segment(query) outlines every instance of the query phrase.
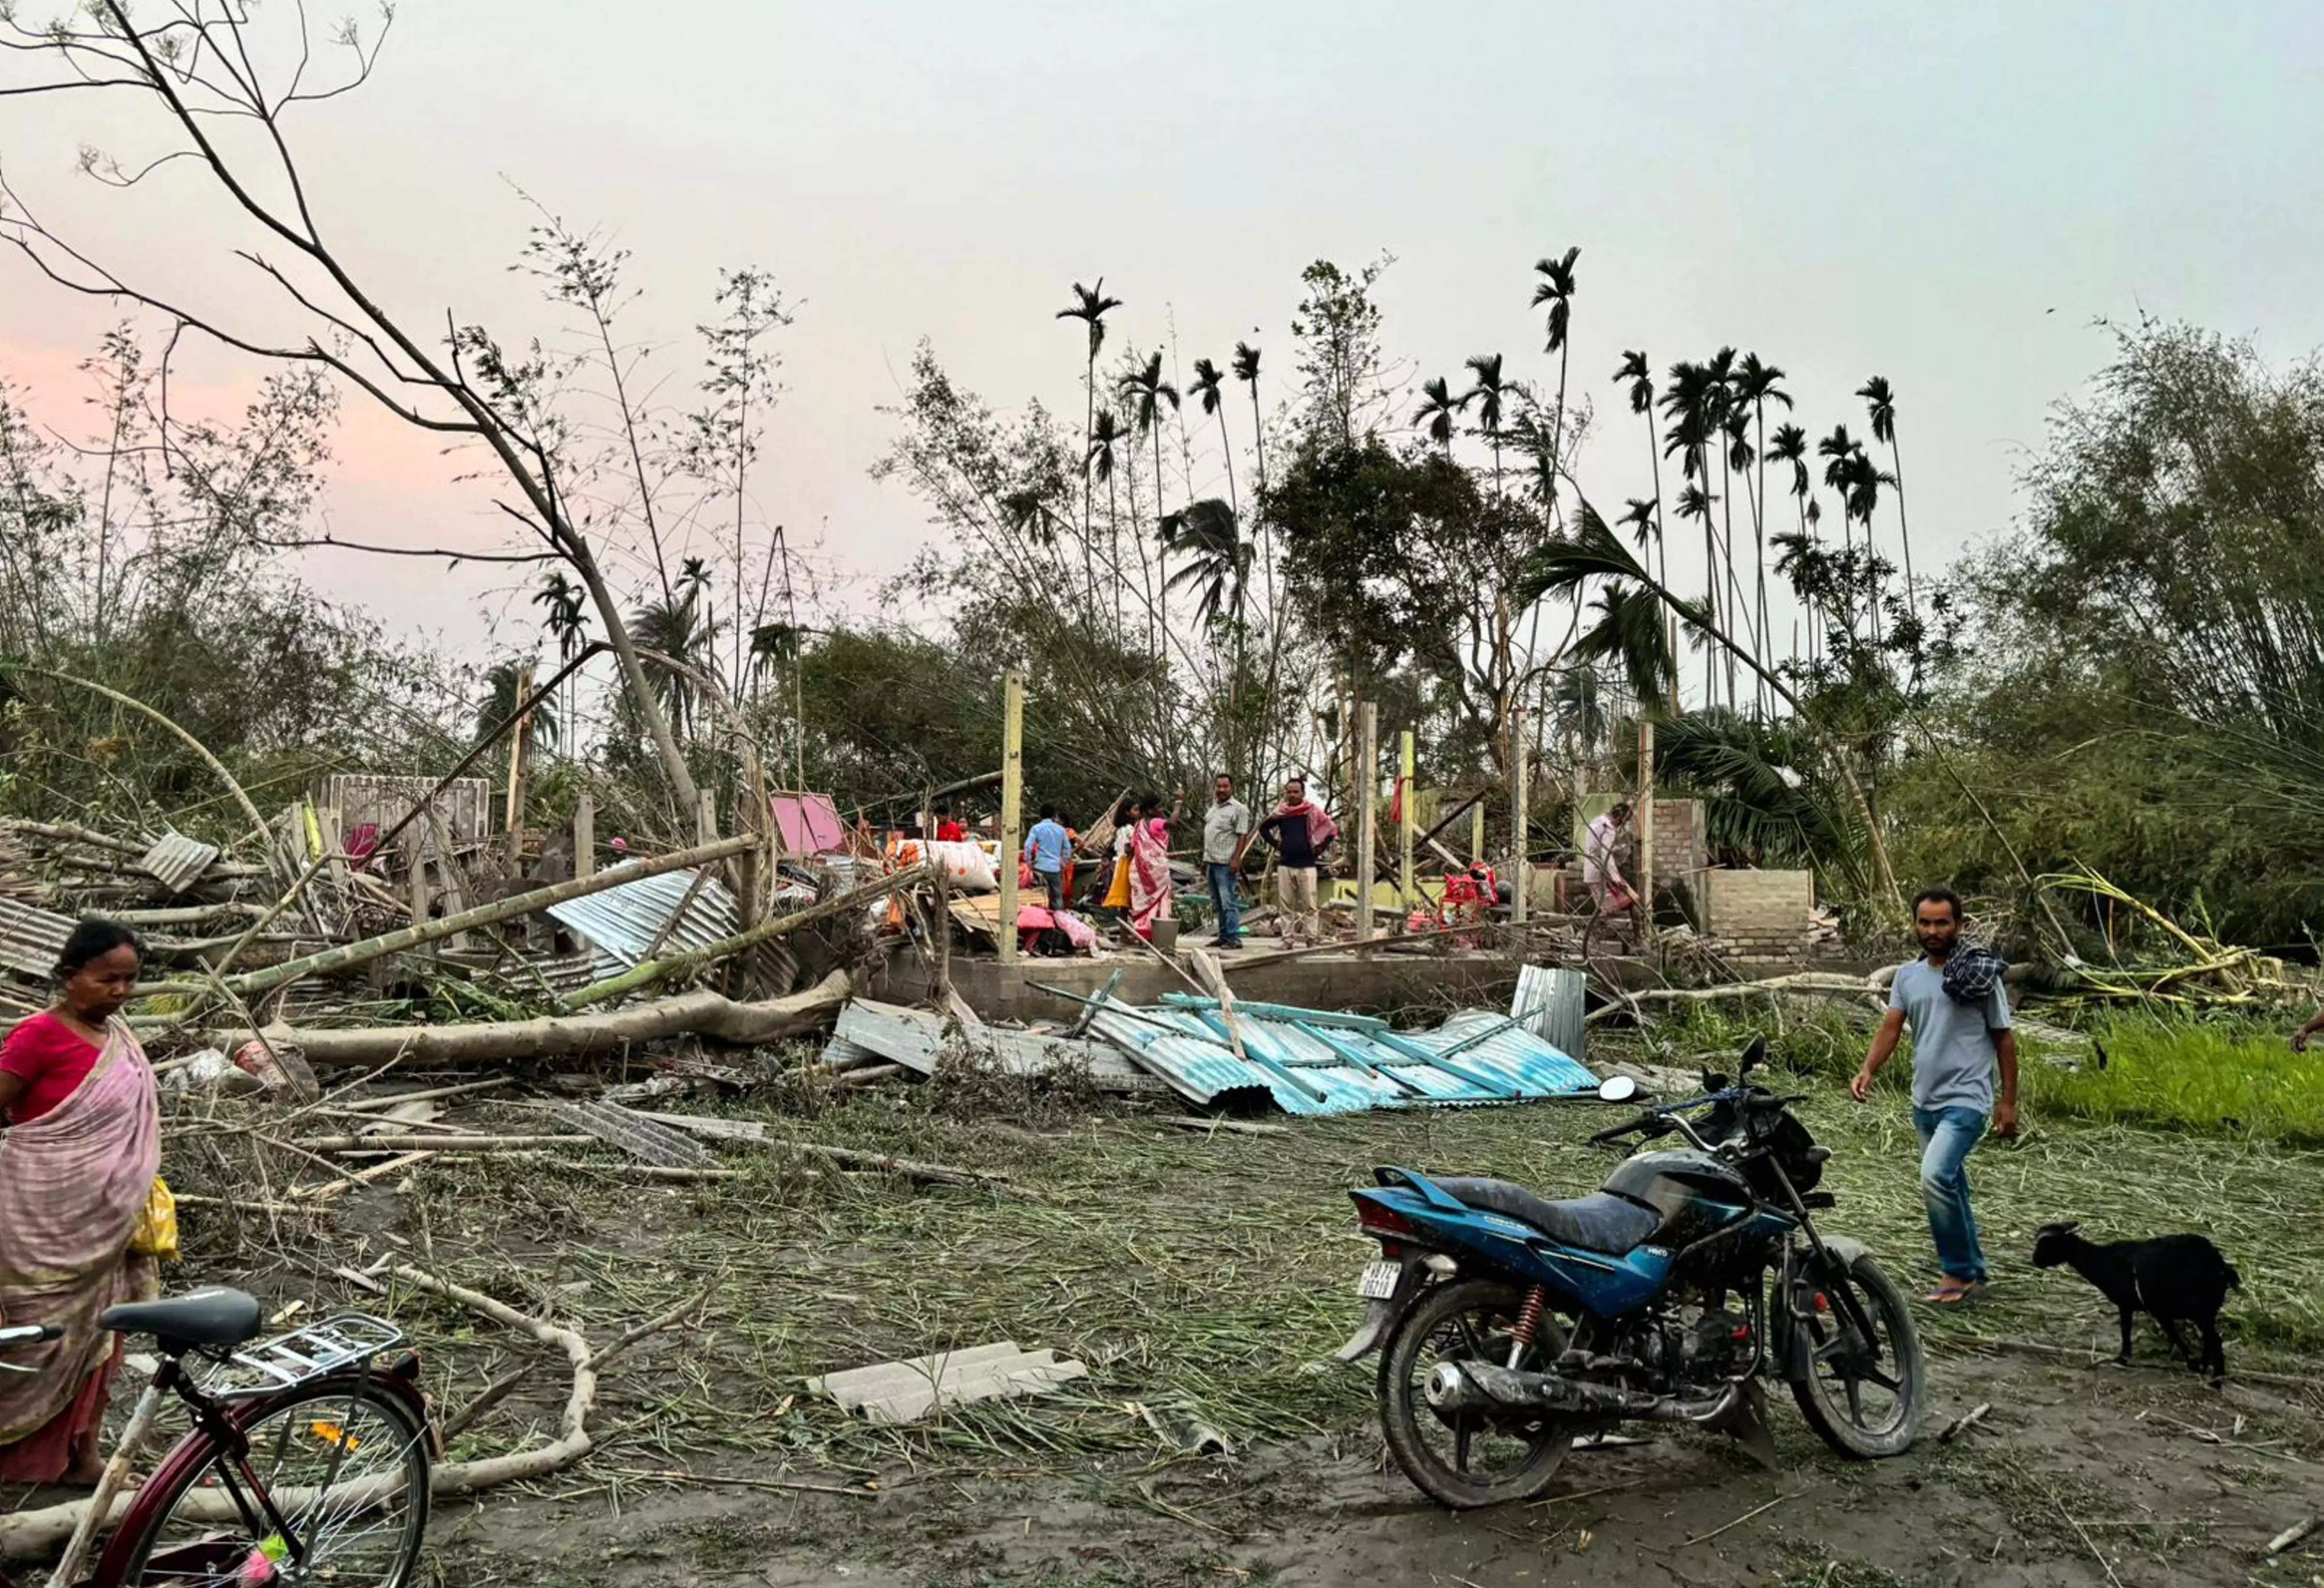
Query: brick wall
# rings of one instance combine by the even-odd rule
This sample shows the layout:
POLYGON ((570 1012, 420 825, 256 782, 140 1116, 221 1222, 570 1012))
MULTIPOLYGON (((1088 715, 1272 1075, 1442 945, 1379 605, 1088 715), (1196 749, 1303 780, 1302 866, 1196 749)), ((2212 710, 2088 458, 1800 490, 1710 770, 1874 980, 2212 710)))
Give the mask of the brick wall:
POLYGON ((1713 869, 1703 873, 1702 890, 1707 933, 1731 952, 1748 957, 1796 956, 1803 947, 1815 902, 1812 871, 1713 869))

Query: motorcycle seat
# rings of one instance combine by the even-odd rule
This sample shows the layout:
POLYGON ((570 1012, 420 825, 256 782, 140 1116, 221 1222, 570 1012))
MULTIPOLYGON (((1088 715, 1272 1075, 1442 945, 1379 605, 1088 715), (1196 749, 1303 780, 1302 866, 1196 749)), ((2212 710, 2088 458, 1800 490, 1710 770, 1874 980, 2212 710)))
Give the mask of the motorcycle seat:
POLYGON ((1659 1214, 1620 1196, 1602 1192, 1564 1201, 1550 1201, 1515 1183, 1489 1177, 1437 1177, 1433 1183, 1462 1202, 1518 1220, 1557 1242, 1584 1251, 1616 1256, 1625 1255, 1646 1240, 1661 1223, 1659 1214))

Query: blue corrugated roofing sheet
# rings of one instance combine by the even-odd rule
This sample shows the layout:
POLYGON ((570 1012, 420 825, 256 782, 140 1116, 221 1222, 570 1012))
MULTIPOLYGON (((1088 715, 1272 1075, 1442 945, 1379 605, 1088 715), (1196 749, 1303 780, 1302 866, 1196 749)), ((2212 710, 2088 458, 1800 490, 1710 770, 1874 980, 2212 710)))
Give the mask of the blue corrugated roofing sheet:
POLYGON ((1598 1079, 1582 1065, 1506 1017, 1478 1010, 1456 1013, 1434 1031, 1397 1033, 1381 1021, 1277 1005, 1238 1005, 1235 1024, 1244 1056, 1234 1053, 1225 1018, 1210 1000, 1176 1000, 1158 1008, 1137 1008, 1108 998, 1090 1028, 1190 1100, 1205 1103, 1256 1098, 1262 1092, 1287 1113, 1318 1115, 1392 1107, 1478 1103, 1595 1093, 1598 1079))

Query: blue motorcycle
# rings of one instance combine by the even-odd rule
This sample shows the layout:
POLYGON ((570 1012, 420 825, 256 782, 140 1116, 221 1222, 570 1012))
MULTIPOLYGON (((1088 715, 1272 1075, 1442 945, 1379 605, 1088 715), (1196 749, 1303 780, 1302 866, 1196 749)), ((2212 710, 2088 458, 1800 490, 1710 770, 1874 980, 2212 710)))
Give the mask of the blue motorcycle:
MULTIPOLYGON (((1705 1072, 1703 1095, 1656 1106, 1590 1139, 1596 1143, 1683 1137, 1683 1145, 1630 1155, 1592 1196, 1552 1202, 1513 1182, 1379 1168, 1376 1187, 1351 1191, 1362 1233, 1382 1249, 1358 1282, 1370 1306, 1363 1326, 1337 1355, 1349 1362, 1379 1349, 1379 1400, 1386 1441, 1409 1479, 1438 1502, 1459 1510, 1536 1498, 1545 1490, 1572 1444, 1631 1420, 1692 1424, 1725 1430, 1766 1464, 1775 1464, 1760 1384, 1783 1378, 1811 1427, 1841 1455, 1868 1460, 1904 1453, 1918 1436, 1925 1379, 1922 1351, 1903 1294, 1858 1242, 1819 1233, 1812 1215, 1835 1200, 1817 1187, 1831 1150, 1815 1143, 1784 1097, 1748 1080, 1766 1052, 1760 1038, 1743 1055, 1738 1081, 1705 1072)), ((1610 1103, 1636 1097, 1636 1083, 1616 1076, 1600 1090, 1610 1103)))

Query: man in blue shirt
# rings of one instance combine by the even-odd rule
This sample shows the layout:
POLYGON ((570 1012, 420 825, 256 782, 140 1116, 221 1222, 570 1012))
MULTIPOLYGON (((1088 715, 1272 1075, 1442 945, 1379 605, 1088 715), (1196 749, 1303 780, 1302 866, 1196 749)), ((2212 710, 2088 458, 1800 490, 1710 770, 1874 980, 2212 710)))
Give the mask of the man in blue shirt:
POLYGON ((1059 813, 1053 804, 1040 807, 1039 819, 1027 836, 1022 854, 1047 890, 1047 903, 1053 911, 1065 908, 1065 875, 1073 843, 1069 832, 1057 818, 1059 813))
POLYGON ((1965 1170, 1965 1159, 1990 1124, 1999 1137, 2015 1136, 2017 1113, 2017 1057, 2010 1011, 1999 979, 1971 998, 1947 983, 1945 969, 1956 951, 1963 918, 1960 899, 1951 890, 1939 885, 1924 890, 1914 901, 1914 929, 1923 957, 1900 967, 1892 984, 1888 1011, 1849 1089, 1858 1102, 1865 1100, 1879 1068, 1893 1056, 1905 1024, 1911 1026, 1914 1119, 1923 1148, 1920 1181, 1943 1278, 1925 1299, 1938 1305, 1958 1305, 1987 1279, 1965 1170), (2001 1085, 1997 1102, 1994 1089, 1997 1066, 2001 1085))

